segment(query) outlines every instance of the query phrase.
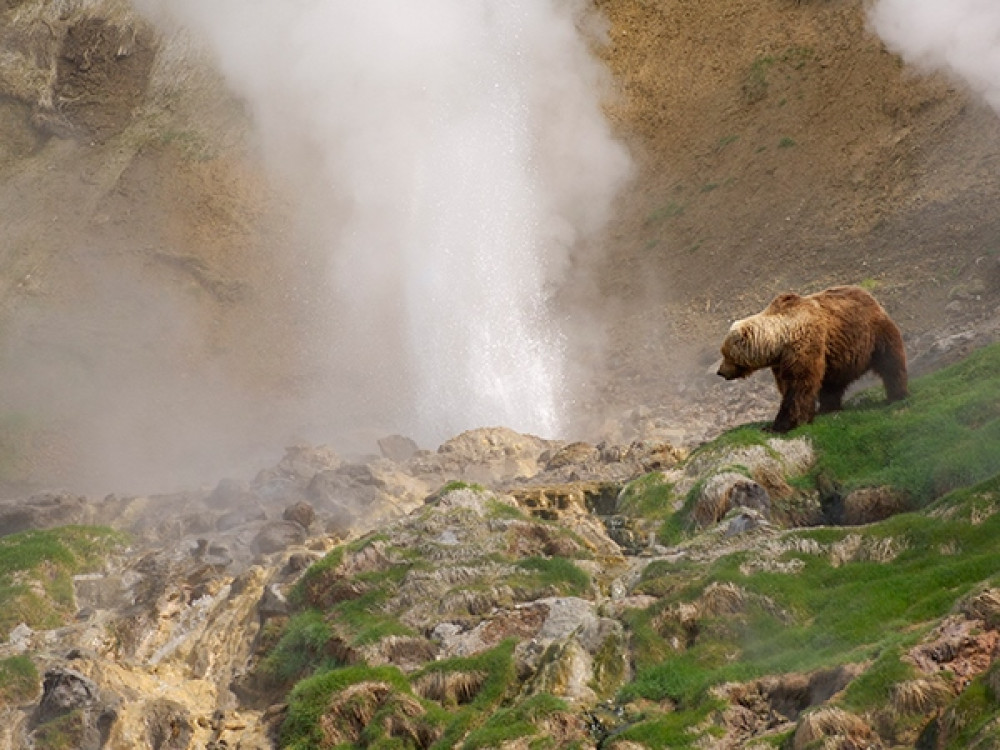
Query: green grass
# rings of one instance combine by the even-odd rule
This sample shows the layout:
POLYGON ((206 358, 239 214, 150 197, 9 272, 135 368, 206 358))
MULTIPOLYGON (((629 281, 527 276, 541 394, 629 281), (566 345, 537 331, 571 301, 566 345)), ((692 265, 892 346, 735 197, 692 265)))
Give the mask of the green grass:
POLYGON ((694 710, 682 710, 645 717, 615 736, 615 740, 635 742, 651 750, 669 750, 700 747, 704 745, 705 722, 713 712, 723 707, 718 701, 710 701, 694 710))
POLYGON ((624 515, 659 520, 667 518, 674 513, 674 506, 675 496, 673 484, 665 479, 664 475, 660 472, 652 472, 628 483, 620 495, 616 511, 624 515))
POLYGON ((467 658, 452 658, 430 663, 415 675, 415 679, 426 674, 441 671, 481 672, 487 675, 486 679, 473 700, 468 704, 451 713, 448 723, 440 739, 432 746, 433 750, 444 750, 455 747, 462 738, 484 724, 488 717, 488 712, 494 711, 517 686, 517 676, 513 657, 515 641, 510 639, 489 650, 467 658))
POLYGON ((1000 705, 981 678, 971 684, 945 712, 944 723, 952 730, 946 738, 947 744, 937 745, 948 750, 965 750, 969 748, 996 748, 1000 739, 1000 730, 995 723, 1000 710, 1000 705))
POLYGON ((73 594, 72 576, 99 568, 104 559, 126 543, 125 536, 108 528, 96 527, 67 526, 48 530, 31 530, 0 538, 0 603, 0 638, 5 639, 13 627, 22 622, 35 629, 46 629, 61 626, 73 613, 75 605, 73 594))
MULTIPOLYGON (((414 679, 433 672, 480 672, 486 675, 483 685, 471 702, 450 712, 430 701, 419 701, 426 712, 425 721, 440 729, 440 738, 431 746, 440 749, 455 747, 466 736, 466 747, 489 747, 495 738, 523 736, 537 732, 532 725, 547 710, 562 707, 562 703, 547 696, 539 696, 505 712, 496 710, 517 683, 513 659, 514 641, 506 641, 497 647, 469 658, 453 658, 432 662, 413 675, 414 679)), ((410 682, 406 675, 394 667, 373 667, 354 665, 323 671, 298 683, 289 695, 287 714, 280 731, 280 746, 289 750, 311 750, 322 745, 320 722, 335 694, 352 685, 363 682, 381 682, 389 685, 396 694, 412 696, 410 682)), ((365 747, 409 747, 398 739, 379 736, 379 722, 374 720, 366 734, 365 747)), ((384 710, 392 711, 390 700, 384 710)))
POLYGON ((766 97, 770 85, 769 80, 769 71, 777 61, 771 56, 758 56, 748 70, 742 86, 743 93, 748 103, 754 103, 760 101, 766 97))
POLYGON ((32 734, 34 750, 78 750, 86 730, 86 723, 82 709, 77 709, 68 713, 50 720, 37 727, 32 734))
POLYGON ((477 750, 481 748, 495 748, 500 746, 506 741, 536 735, 539 731, 535 723, 556 712, 569 710, 567 704, 560 699, 548 694, 540 694, 531 697, 511 708, 503 708, 492 713, 482 726, 469 732, 462 746, 463 750, 477 750))
POLYGON ((477 483, 471 483, 458 480, 454 480, 447 483, 438 491, 437 495, 441 497, 455 491, 466 489, 479 493, 486 493, 487 489, 482 485, 477 483))
POLYGON ((902 650, 898 645, 886 649, 878 655, 871 666, 848 686, 842 702, 846 708, 857 713, 877 709, 886 705, 890 698, 890 688, 896 684, 914 678, 916 671, 912 665, 902 660, 902 650))
POLYGON ((681 510, 664 519, 657 533, 657 539, 660 544, 669 546, 679 543, 695 529, 693 513, 697 502, 704 488, 705 480, 699 480, 694 484, 685 497, 681 510))
POLYGON ((911 397, 904 402, 885 406, 881 387, 862 393, 840 413, 818 417, 814 423, 795 431, 811 438, 819 458, 810 478, 825 475, 840 483, 845 493, 858 487, 889 485, 904 491, 918 508, 956 488, 972 485, 1000 472, 1000 374, 1000 344, 979 350, 963 361, 937 373, 915 380, 911 385, 911 397))
MULTIPOLYGON (((859 711, 884 705, 891 685, 910 676, 910 668, 900 659, 902 651, 916 643, 929 627, 951 611, 970 592, 999 575, 995 541, 1000 535, 1000 512, 974 524, 958 515, 950 520, 910 512, 861 529, 828 529, 800 531, 797 535, 829 545, 853 532, 876 541, 889 538, 902 542, 903 551, 890 562, 851 562, 835 567, 828 556, 786 552, 785 559, 798 558, 804 565, 797 574, 762 572, 744 576, 739 570, 748 553, 726 555, 705 568, 699 581, 665 596, 660 604, 648 610, 630 613, 628 624, 638 672, 634 681, 622 690, 623 699, 674 700, 682 709, 698 709, 706 699, 708 687, 727 681, 743 681, 769 674, 810 671, 839 664, 875 660, 866 675, 851 685, 844 704, 859 711), (695 601, 710 583, 725 580, 770 601, 788 620, 754 607, 734 616, 699 619, 690 647, 677 652, 669 641, 686 633, 666 628, 658 614, 676 602, 695 601), (943 549, 960 549, 962 554, 944 554, 943 549)), ((947 498, 949 508, 1000 495, 999 476, 947 498)), ((651 571, 652 576, 668 575, 667 568, 651 571)))
POLYGON ((323 599, 323 593, 332 579, 336 576, 336 572, 342 563, 345 552, 345 546, 338 546, 332 550, 320 560, 310 566, 289 593, 289 601, 295 605, 300 606, 319 604, 323 599))
POLYGON ((381 604, 390 596, 384 587, 370 591, 358 598, 339 603, 330 609, 328 615, 339 631, 346 634, 348 642, 353 646, 360 646, 375 643, 388 636, 413 636, 415 632, 381 609, 381 604))
POLYGON ((260 668, 261 672, 271 680, 282 683, 286 683, 311 673, 318 668, 332 668, 336 665, 326 651, 326 647, 332 635, 332 630, 322 613, 315 610, 309 610, 293 616, 286 626, 278 643, 262 662, 260 668))
POLYGON ((500 502, 496 500, 491 499, 487 501, 487 517, 492 520, 528 520, 528 516, 517 507, 500 502))
POLYGON ((12 706, 28 702, 38 693, 40 685, 39 675, 35 666, 31 659, 26 656, 16 656, 0 660, 0 705, 12 706))
MULTIPOLYGON (((1000 346, 981 350, 960 364, 913 382, 910 399, 886 406, 881 387, 858 395, 839 415, 824 415, 793 433, 811 440, 818 462, 806 476, 790 480, 807 496, 821 477, 843 494, 860 487, 891 486, 906 494, 915 510, 863 527, 798 529, 784 533, 789 549, 775 561, 797 565, 793 573, 752 565, 764 551, 754 545, 714 558, 692 554, 681 560, 655 560, 646 567, 634 591, 658 597, 651 607, 625 612, 626 644, 609 641, 596 658, 599 669, 591 686, 603 697, 614 696, 630 716, 624 729, 605 740, 606 747, 628 739, 651 748, 699 747, 712 738, 714 718, 722 706, 710 690, 719 684, 856 663, 867 667, 835 700, 848 711, 884 717, 893 686, 917 675, 905 655, 974 592, 1000 583, 996 541, 1000 531, 1000 346), (691 623, 674 614, 681 604, 699 603, 712 583, 734 584, 744 592, 740 611, 724 614, 703 613, 691 623), (863 549, 893 549, 885 558, 834 559, 831 551, 851 534, 861 536, 863 549), (632 663, 634 678, 624 686, 623 649, 632 663)), ((408 631, 387 607, 407 572, 428 563, 399 548, 385 550, 390 562, 377 571, 351 577, 354 593, 325 607, 313 606, 331 586, 345 583, 338 571, 344 558, 379 537, 370 537, 333 552, 304 575, 296 601, 300 605, 270 657, 286 679, 313 673, 292 691, 281 746, 298 749, 318 746, 320 720, 335 692, 364 679, 389 683, 394 694, 379 710, 360 742, 367 747, 410 747, 408 738, 385 736, 386 719, 419 702, 421 726, 433 729, 432 748, 487 748, 515 740, 534 748, 551 747, 551 739, 539 730, 540 716, 564 709, 553 695, 523 696, 515 665, 513 640, 477 656, 432 661, 410 676, 392 668, 336 665, 325 655, 331 637, 355 647, 408 631), (438 671, 486 674, 474 697, 459 705, 416 698, 410 683, 438 671)), ((699 482, 682 498, 660 472, 634 479, 621 493, 616 511, 639 523, 659 524, 659 540, 701 550, 689 517, 702 486, 699 482)), ((506 581, 519 601, 550 594, 590 596, 594 589, 589 575, 568 558, 539 556, 518 560, 499 552, 486 558, 515 568, 506 581)), ((942 746, 958 748, 993 737, 987 718, 1000 708, 982 677, 941 713, 942 746)), ((768 445, 773 436, 749 424, 691 453, 686 468, 700 474, 717 470, 734 450, 768 445)), ((491 501, 489 512, 492 518, 520 518, 505 506, 491 501)), ((904 717, 907 731, 918 731, 915 717, 904 717)), ((492 584, 478 579, 464 582, 468 589, 492 584)), ((790 740, 787 734, 772 739, 775 747, 790 740)))
POLYGON ((657 226, 662 224, 669 220, 683 215, 684 211, 684 206, 672 201, 651 212, 646 218, 644 222, 646 226, 657 226))
POLYGON ((589 592, 591 581, 589 575, 570 560, 562 557, 528 557, 517 561, 514 566, 520 571, 512 575, 509 580, 511 586, 536 590, 542 590, 553 587, 562 595, 573 596, 581 596, 589 592))
POLYGON ((320 673, 299 682, 291 692, 288 699, 288 710, 280 731, 280 747, 292 750, 313 750, 321 745, 322 738, 320 720, 326 711, 333 695, 355 684, 363 682, 379 682, 388 684, 393 690, 405 693, 410 693, 409 684, 404 674, 394 667, 349 666, 320 673))

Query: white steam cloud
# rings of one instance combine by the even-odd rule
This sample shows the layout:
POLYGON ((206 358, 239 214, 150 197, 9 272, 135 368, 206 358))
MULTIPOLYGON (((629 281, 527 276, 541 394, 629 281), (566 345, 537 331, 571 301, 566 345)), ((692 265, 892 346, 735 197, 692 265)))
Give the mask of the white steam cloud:
POLYGON ((304 234, 328 253, 331 276, 329 308, 318 313, 330 317, 330 389, 357 420, 359 413, 425 441, 443 439, 471 427, 500 424, 549 436, 559 433, 564 398, 567 330, 557 325, 550 309, 552 296, 565 274, 575 245, 601 228, 631 167, 626 151, 613 137, 599 105, 607 90, 604 70, 589 50, 599 26, 586 2, 573 0, 176 0, 168 4, 144 0, 151 18, 184 26, 208 43, 231 87, 248 102, 266 157, 299 192, 304 234))
POLYGON ((963 80, 1000 113, 1000 4, 994 0, 879 0, 869 13, 873 27, 890 48, 902 55, 909 62, 929 70, 942 70, 963 80))

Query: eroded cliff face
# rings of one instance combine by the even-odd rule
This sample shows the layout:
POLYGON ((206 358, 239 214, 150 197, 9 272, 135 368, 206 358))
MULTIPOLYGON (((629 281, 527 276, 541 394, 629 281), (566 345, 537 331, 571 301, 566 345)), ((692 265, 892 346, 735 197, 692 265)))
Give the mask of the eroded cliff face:
POLYGON ((0 401, 10 427, 8 484, 107 490, 158 491, 183 488, 209 476, 211 465, 250 468, 269 449, 262 425, 266 421, 290 444, 289 425, 308 422, 297 410, 324 355, 309 320, 321 315, 318 288, 324 275, 308 252, 283 240, 291 219, 282 191, 273 185, 250 147, 248 118, 201 50, 182 33, 170 37, 155 33, 127 3, 95 2, 70 3, 25 2, 3 7, 0 77, 0 203, 4 214, 0 290, 4 329, 0 362, 4 384, 0 401))

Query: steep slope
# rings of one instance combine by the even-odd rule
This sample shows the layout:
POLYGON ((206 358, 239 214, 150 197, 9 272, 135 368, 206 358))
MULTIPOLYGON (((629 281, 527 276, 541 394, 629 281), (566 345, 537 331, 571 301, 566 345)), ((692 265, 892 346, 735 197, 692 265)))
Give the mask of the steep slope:
MULTIPOLYGON (((94 0, 67 7, 28 1, 4 7, 0 205, 4 212, 0 288, 4 484, 9 487, 69 484, 82 489, 170 489, 258 465, 279 447, 301 437, 345 440, 368 451, 385 430, 357 419, 349 436, 328 434, 329 410, 354 408, 351 383, 335 393, 324 376, 331 356, 323 339, 329 323, 324 250, 296 220, 290 197, 258 161, 247 104, 232 97, 208 60, 181 36, 162 36, 145 25, 124 1, 94 0)), ((606 234, 577 250, 560 297, 582 333, 567 341, 577 394, 572 432, 595 439, 632 429, 622 414, 638 406, 657 433, 692 444, 741 419, 762 417, 773 409, 773 390, 762 378, 739 390, 717 383, 709 368, 729 320, 758 310, 776 292, 852 281, 872 288, 903 328, 917 369, 948 353, 995 336, 998 280, 996 197, 1000 132, 995 115, 949 81, 912 72, 868 30, 862 1, 800 2, 602 0, 595 4, 608 20, 605 43, 595 46, 614 78, 606 110, 638 166, 606 234)))
POLYGON ((611 20, 610 43, 604 55, 621 85, 621 97, 610 110, 643 165, 636 186, 622 202, 621 218, 611 232, 614 250, 604 257, 602 298, 624 308, 612 339, 619 344, 613 388, 637 381, 640 391, 621 396, 639 403, 656 403, 658 385, 651 373, 678 373, 691 380, 703 373, 677 367, 678 354, 692 349, 704 366, 729 321, 761 309, 772 296, 783 290, 815 291, 835 283, 863 283, 873 288, 899 322, 917 354, 922 353, 921 334, 995 315, 997 301, 996 220, 986 208, 996 197, 1000 128, 995 113, 966 95, 959 84, 908 69, 867 27, 863 2, 776 2, 601 2, 611 20))

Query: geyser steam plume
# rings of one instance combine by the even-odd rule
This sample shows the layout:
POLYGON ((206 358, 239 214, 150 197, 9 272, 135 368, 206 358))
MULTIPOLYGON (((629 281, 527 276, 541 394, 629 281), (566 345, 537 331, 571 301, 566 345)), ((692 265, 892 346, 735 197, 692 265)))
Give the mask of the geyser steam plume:
POLYGON ((995 110, 1000 113, 1000 4, 994 0, 880 0, 870 11, 870 20, 875 30, 891 49, 899 53, 909 62, 924 68, 944 71, 963 80, 995 110))
POLYGON ((372 418, 423 440, 441 439, 471 427, 500 424, 549 436, 558 431, 565 378, 567 332, 550 312, 551 296, 566 272, 572 248, 605 224, 612 200, 631 168, 626 150, 612 138, 599 101, 607 92, 605 73, 588 49, 600 27, 586 2, 572 0, 176 0, 168 4, 146 1, 150 16, 183 25, 208 42, 229 84, 248 102, 266 156, 301 193, 309 237, 329 252, 331 273, 331 388, 355 404, 353 419, 372 418), (371 408, 357 414, 358 402, 371 408))

